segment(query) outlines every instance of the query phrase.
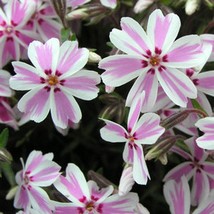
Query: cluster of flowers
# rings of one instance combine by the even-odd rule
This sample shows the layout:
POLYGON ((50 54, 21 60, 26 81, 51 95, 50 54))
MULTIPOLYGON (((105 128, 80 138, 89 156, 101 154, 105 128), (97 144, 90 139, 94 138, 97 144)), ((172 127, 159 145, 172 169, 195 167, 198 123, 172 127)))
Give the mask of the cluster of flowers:
MULTIPOLYGON (((2 67, 12 60, 12 65, 16 74, 12 76, 6 71, 0 70, 0 94, 1 122, 9 125, 16 129, 20 125, 32 120, 39 123, 45 120, 49 112, 56 128, 62 132, 81 120, 82 114, 79 106, 74 97, 85 100, 92 100, 98 96, 99 89, 97 85, 102 81, 110 93, 115 88, 135 80, 126 100, 126 105, 129 109, 127 128, 110 120, 102 119, 106 125, 100 131, 101 138, 108 142, 119 143, 125 142, 123 158, 126 165, 121 176, 119 187, 115 189, 111 186, 101 188, 93 181, 86 181, 80 169, 75 164, 68 164, 65 177, 59 172, 61 167, 53 161, 53 154, 44 155, 40 152, 36 151, 31 152, 23 168, 16 176, 18 187, 13 205, 25 213, 102 213, 106 214, 133 213, 149 213, 139 202, 137 194, 130 192, 134 183, 145 185, 150 177, 146 162, 154 153, 153 148, 159 154, 168 147, 165 152, 178 154, 186 160, 165 175, 164 195, 172 213, 189 214, 190 205, 197 207, 193 213, 214 213, 214 195, 212 190, 214 186, 214 163, 209 160, 209 150, 214 150, 214 119, 211 106, 205 94, 214 96, 214 71, 201 72, 206 63, 214 60, 214 35, 209 34, 185 36, 176 40, 181 25, 179 17, 172 13, 164 16, 161 10, 155 10, 149 17, 146 32, 134 19, 127 17, 121 18, 121 30, 113 29, 110 34, 110 42, 123 53, 106 57, 100 61, 98 67, 105 70, 100 76, 96 71, 88 70, 84 68, 89 58, 89 50, 85 48, 78 48, 78 41, 66 41, 60 44, 60 31, 62 25, 50 1, 9 0, 3 3, 3 7, 0 11, 0 43, 2 47, 0 51, 0 66, 2 67), (13 96, 13 90, 28 91, 18 102, 16 112, 20 111, 19 123, 16 122, 14 110, 9 105, 7 98, 13 96), (71 202, 64 203, 50 200, 48 194, 40 187, 48 187, 52 185, 71 202), (172 128, 173 126, 191 137, 184 141, 185 150, 175 143, 177 136, 172 128), (18 60, 28 58, 32 65, 18 60), (199 137, 197 127, 206 134, 199 137), (192 188, 189 188, 188 181, 193 177, 192 188), (194 102, 200 105, 200 109, 194 109, 194 102), (144 157, 145 148, 152 148, 144 157), (206 117, 200 119, 197 112, 206 117), (179 120, 185 114, 185 120, 179 120)), ((75 8, 89 1, 75 1, 67 0, 68 7, 75 8)), ((110 0, 100 0, 103 5, 110 8, 116 8, 116 1, 110 0)))

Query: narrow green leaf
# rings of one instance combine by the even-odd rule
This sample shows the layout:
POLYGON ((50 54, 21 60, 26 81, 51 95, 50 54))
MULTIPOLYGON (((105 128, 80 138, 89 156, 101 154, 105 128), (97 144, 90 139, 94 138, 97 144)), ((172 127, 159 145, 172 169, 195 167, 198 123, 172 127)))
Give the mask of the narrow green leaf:
POLYGON ((10 185, 10 186, 14 186, 16 184, 15 180, 15 176, 11 166, 11 164, 5 163, 1 163, 0 166, 3 173, 7 180, 10 185))
POLYGON ((6 147, 7 142, 8 140, 9 132, 7 128, 5 128, 0 134, 0 148, 2 148, 6 147))
POLYGON ((208 113, 201 107, 201 106, 199 102, 195 99, 191 99, 192 104, 194 108, 200 110, 206 114, 208 113))

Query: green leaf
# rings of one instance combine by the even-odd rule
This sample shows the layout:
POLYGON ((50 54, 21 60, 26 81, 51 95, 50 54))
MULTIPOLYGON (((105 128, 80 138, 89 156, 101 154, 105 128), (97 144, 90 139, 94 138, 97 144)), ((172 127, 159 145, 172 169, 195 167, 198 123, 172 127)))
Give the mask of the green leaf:
POLYGON ((71 30, 68 28, 63 28, 61 31, 61 39, 62 43, 68 40, 70 40, 70 36, 71 30))
POLYGON ((6 145, 8 141, 9 132, 7 128, 5 128, 0 134, 0 148, 2 148, 6 147, 6 145))
POLYGON ((1 163, 0 166, 1 169, 8 182, 10 185, 11 186, 15 186, 16 184, 15 180, 15 176, 11 166, 11 164, 5 163, 1 163))
POLYGON ((199 102, 195 99, 191 99, 192 104, 194 108, 200 110, 206 114, 208 113, 201 107, 201 106, 199 102))

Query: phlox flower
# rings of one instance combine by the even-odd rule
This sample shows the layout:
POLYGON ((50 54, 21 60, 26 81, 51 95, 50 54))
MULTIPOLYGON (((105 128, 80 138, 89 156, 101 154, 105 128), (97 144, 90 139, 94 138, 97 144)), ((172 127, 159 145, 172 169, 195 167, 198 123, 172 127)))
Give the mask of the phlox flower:
POLYGON ((105 140, 109 142, 126 142, 123 154, 123 158, 125 162, 133 165, 133 177, 135 181, 139 184, 146 184, 149 176, 149 173, 145 162, 143 150, 142 145, 146 144, 149 145, 154 144, 159 137, 163 134, 164 130, 159 124, 160 122, 160 118, 157 114, 153 113, 147 113, 143 115, 139 118, 142 104, 143 105, 144 93, 137 97, 136 98, 131 106, 128 118, 127 126, 127 130, 120 125, 114 122, 107 120, 103 119, 106 124, 100 131, 101 137, 105 140))
POLYGON ((197 145, 203 149, 214 150, 214 117, 205 117, 207 118, 200 119, 196 122, 195 126, 199 128, 205 134, 202 136, 197 138, 196 141, 197 145))
MULTIPOLYGON (((167 181, 164 185, 164 196, 170 208, 171 214, 189 214, 190 212, 190 190, 188 182, 186 177, 184 176, 183 175, 179 181, 171 180, 167 181)), ((214 212, 214 206, 213 193, 211 192, 208 197, 204 198, 200 201, 200 203, 196 209, 191 213, 193 214, 210 214, 214 212)))
POLYGON ((87 183, 83 174, 78 167, 74 164, 68 164, 66 171, 66 177, 60 176, 54 184, 57 190, 63 194, 71 203, 64 203, 56 202, 55 205, 56 209, 54 214, 62 213, 85 214, 108 214, 112 213, 119 214, 125 214, 123 213, 129 214, 133 213, 138 201, 138 196, 134 193, 130 193, 125 196, 120 196, 117 194, 112 194, 114 190, 112 186, 100 189, 94 181, 88 181, 87 183))
POLYGON ((210 183, 214 178, 214 163, 207 160, 208 156, 208 153, 207 153, 202 149, 198 147, 195 141, 196 139, 193 137, 185 141, 185 143, 188 148, 190 152, 190 153, 187 152, 177 146, 172 146, 171 151, 179 155, 185 159, 186 161, 178 165, 171 170, 165 175, 164 180, 165 181, 169 181, 167 180, 173 179, 177 181, 184 175, 186 176, 188 180, 192 178, 193 178, 191 196, 191 204, 194 206, 199 204, 202 199, 208 196, 210 188, 210 183))
POLYGON ((41 213, 45 213, 50 214, 54 207, 49 198, 47 194, 41 187, 47 187, 53 184, 53 183, 60 175, 59 171, 61 167, 59 165, 52 161, 53 157, 53 153, 49 153, 44 155, 39 151, 32 151, 29 155, 26 161, 25 166, 22 159, 23 169, 16 174, 16 181, 18 185, 18 189, 16 193, 14 201, 14 205, 16 208, 23 209, 26 211, 32 208, 38 211, 41 213))
POLYGON ((26 28, 26 24, 34 12, 35 5, 32 1, 24 0, 19 1, 15 0, 9 0, 2 9, 0 7, 0 43, 1 47, 0 56, 0 68, 7 64, 11 60, 19 60, 21 57, 22 51, 27 48, 28 44, 38 37, 37 36, 36 33, 30 29, 26 28))
POLYGON ((32 28, 36 28, 34 30, 36 31, 41 38, 41 40, 46 41, 51 38, 53 37, 56 38, 60 38, 60 34, 61 30, 63 27, 59 20, 58 16, 55 11, 52 4, 51 5, 51 1, 35 0, 34 0, 35 4, 35 11, 31 18, 32 19, 28 21, 28 27, 30 24, 32 28))
POLYGON ((115 87, 120 86, 136 78, 137 78, 129 93, 125 105, 130 106, 134 98, 144 90, 146 94, 144 105, 147 106, 147 111, 151 109, 154 105, 157 97, 158 81, 169 98, 176 104, 185 108, 188 100, 187 98, 197 98, 197 91, 195 86, 186 75, 182 73, 179 69, 193 67, 198 65, 202 62, 203 54, 201 50, 201 40, 199 36, 193 35, 185 36, 175 41, 181 24, 178 16, 174 14, 169 14, 164 16, 160 10, 155 10, 149 17, 147 28, 147 34, 137 22, 131 18, 125 17, 121 19, 121 26, 122 30, 113 29, 110 35, 110 40, 117 48, 125 53, 125 54, 110 56, 101 60, 98 67, 106 70, 101 76, 104 83, 109 86, 115 87))
POLYGON ((30 44, 28 50, 28 56, 32 63, 35 67, 22 62, 14 62, 12 63, 16 73, 17 74, 10 79, 10 87, 17 90, 31 90, 22 97, 18 103, 18 109, 22 112, 26 113, 30 119, 39 122, 43 121, 47 116, 50 110, 54 125, 63 129, 67 128, 69 122, 78 123, 82 116, 81 111, 74 97, 75 97, 85 100, 90 100, 95 98, 99 90, 96 86, 100 81, 100 77, 96 72, 87 70, 81 70, 87 62, 89 51, 84 48, 78 48, 78 43, 75 41, 66 41, 60 46, 58 39, 52 38, 44 44, 38 41, 35 41, 30 44))

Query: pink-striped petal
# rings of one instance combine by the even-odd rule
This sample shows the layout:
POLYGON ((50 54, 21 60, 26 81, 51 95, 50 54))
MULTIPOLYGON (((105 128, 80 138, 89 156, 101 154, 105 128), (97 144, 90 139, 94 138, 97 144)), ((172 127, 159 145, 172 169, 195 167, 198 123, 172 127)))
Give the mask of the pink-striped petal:
POLYGON ((177 146, 172 146, 174 147, 171 147, 170 151, 171 151, 179 155, 185 159, 188 160, 192 160, 192 156, 188 153, 182 149, 177 146))
POLYGON ((39 74, 36 69, 32 66, 22 62, 16 61, 17 62, 12 62, 12 64, 16 73, 17 74, 10 78, 10 87, 16 90, 29 90, 34 88, 41 84, 41 82, 39 74))
POLYGON ((114 122, 108 120, 102 119, 106 124, 103 128, 100 129, 100 133, 103 140, 110 142, 126 142, 127 140, 125 136, 128 135, 127 131, 121 126, 118 124, 114 122))
POLYGON ((207 161, 203 163, 203 169, 209 177, 210 178, 213 180, 214 180, 214 163, 213 162, 209 162, 207 161))
POLYGON ((112 213, 119 214, 125 214, 123 213, 129 214, 133 214, 133 212, 136 206, 139 199, 136 193, 128 193, 128 194, 124 196, 120 196, 117 194, 115 194, 107 198, 103 203, 102 212, 108 214, 112 213))
POLYGON ((208 197, 210 191, 210 187, 209 180, 206 174, 202 170, 198 169, 194 175, 193 178, 193 184, 191 194, 191 203, 194 207, 195 206, 199 205, 202 200, 208 197))
POLYGON ((122 30, 115 29, 114 28, 110 34, 110 39, 113 44, 120 50, 128 54, 141 56, 146 53, 147 50, 149 50, 153 49, 153 45, 152 45, 150 40, 147 36, 145 32, 138 22, 137 22, 133 19, 129 17, 123 17, 121 20, 121 26, 122 30))
POLYGON ((180 180, 183 175, 185 175, 188 179, 188 180, 192 177, 193 173, 194 173, 193 168, 191 164, 193 163, 189 161, 185 161, 187 162, 184 162, 178 165, 168 172, 165 176, 163 180, 164 181, 166 181, 172 179, 178 181, 180 180))
POLYGON ((60 176, 58 180, 54 183, 54 185, 58 191, 62 193, 64 196, 77 205, 82 206, 82 204, 81 200, 84 200, 84 198, 89 200, 90 198, 90 194, 89 190, 88 185, 83 174, 78 167, 74 164, 68 164, 67 168, 66 169, 66 177, 62 176, 60 176))
POLYGON ((136 126, 135 133, 136 143, 139 144, 154 144, 159 137, 164 133, 165 129, 159 125, 160 121, 160 117, 157 114, 153 113, 144 113, 146 114, 142 115, 138 122, 136 126))
POLYGON ((95 86, 100 83, 100 77, 98 73, 93 71, 85 70, 80 70, 80 71, 71 76, 67 78, 63 85, 63 86, 68 88, 71 94, 76 97, 85 100, 90 100, 96 98, 99 91, 98 87, 95 86))
POLYGON ((28 191, 27 191, 20 186, 17 191, 14 199, 14 207, 19 209, 23 208, 24 209, 28 209, 26 208, 30 207, 30 201, 28 193, 28 191))
POLYGON ((203 72, 198 74, 196 78, 197 78, 197 89, 201 91, 206 94, 213 96, 214 96, 214 84, 213 86, 214 78, 214 71, 206 71, 208 72, 203 72))
POLYGON ((101 75, 101 77, 103 81, 106 85, 115 87, 120 86, 130 81, 140 75, 141 71, 142 72, 147 70, 143 68, 142 63, 142 57, 136 56, 118 55, 114 55, 116 56, 110 56, 101 60, 99 64, 99 68, 107 70, 101 75))
POLYGON ((157 72, 157 77, 160 83, 160 84, 167 95, 175 104, 180 106, 182 107, 186 107, 188 100, 187 98, 193 98, 193 99, 197 97, 197 90, 195 86, 191 80, 184 74, 180 71, 179 70, 170 68, 171 69, 164 70, 160 72, 157 72))
POLYGON ((140 146, 136 146, 132 148, 133 152, 133 177, 136 182, 137 183, 142 185, 146 185, 149 177, 150 180, 150 177, 147 166, 145 160, 143 150, 141 144, 140 146))
POLYGON ((27 93, 19 100, 18 105, 18 109, 22 112, 28 113, 31 120, 33 120, 38 123, 43 121, 47 116, 49 112, 50 108, 50 99, 49 92, 47 92, 47 90, 42 87, 44 86, 38 86, 38 87, 33 89, 27 93))
POLYGON ((137 122, 140 115, 141 110, 145 95, 145 92, 141 93, 143 94, 138 94, 135 98, 130 108, 129 114, 128 117, 128 123, 127 121, 128 126, 128 130, 136 129, 135 128, 135 126, 137 122))
POLYGON ((31 61, 33 64, 37 69, 41 76, 44 75, 45 70, 52 70, 52 74, 56 71, 56 67, 58 63, 59 51, 60 47, 59 40, 55 38, 53 38, 49 40, 44 44, 38 41, 35 41, 30 44, 28 48, 28 56, 31 61))
POLYGON ((179 17, 175 14, 169 14, 165 16, 163 14, 160 10, 155 10, 149 17, 147 29, 147 33, 152 42, 156 48, 158 48, 162 50, 166 53, 173 43, 178 34, 181 25, 179 17))
POLYGON ((167 54, 167 60, 169 61, 164 64, 168 67, 181 68, 189 68, 194 67, 203 63, 203 52, 201 49, 201 41, 199 36, 191 35, 188 36, 185 36, 175 41, 167 54))
POLYGON ((10 73, 5 70, 0 70, 0 84, 1 82, 0 87, 0 96, 6 97, 10 97, 12 95, 12 91, 9 87, 9 80, 11 76, 10 73))
POLYGON ((78 42, 74 41, 66 41, 61 45, 60 49, 59 58, 57 68, 58 72, 61 73, 63 78, 67 77, 75 73, 83 68, 87 62, 88 61, 89 53, 88 49, 84 48, 78 48, 78 42))
POLYGON ((147 112, 151 110, 151 109, 155 104, 157 95, 158 85, 157 77, 151 73, 145 73, 142 73, 137 79, 131 89, 126 100, 126 106, 131 106, 132 103, 134 98, 143 92, 143 89, 145 92, 145 96, 141 111, 142 112, 147 112))
POLYGON ((67 0, 66 3, 67 1, 67 5, 68 7, 72 7, 72 9, 78 8, 77 7, 82 5, 88 2, 90 2, 90 0, 67 0))
POLYGON ((79 204, 79 206, 75 204, 71 203, 60 203, 55 202, 55 209, 54 214, 62 214, 67 213, 78 214, 79 212, 79 208, 84 206, 85 205, 80 206, 79 204))
POLYGON ((164 196, 166 200, 169 205, 171 213, 176 214, 189 214, 190 212, 190 191, 189 187, 188 182, 185 176, 183 176, 179 182, 174 180, 170 180, 165 183, 163 191, 164 191, 164 196))
POLYGON ((202 38, 203 42, 210 44, 211 44, 212 48, 212 51, 210 56, 208 60, 209 61, 213 61, 214 59, 214 35, 212 34, 202 34, 200 37, 202 38))
POLYGON ((68 126, 69 120, 75 123, 77 123, 81 120, 82 114, 78 104, 74 98, 70 93, 65 87, 62 87, 58 90, 60 91, 51 91, 51 98, 50 102, 51 112, 52 119, 55 125, 63 129, 67 128, 68 126))

